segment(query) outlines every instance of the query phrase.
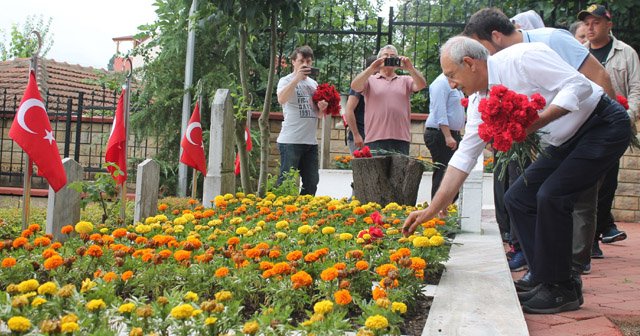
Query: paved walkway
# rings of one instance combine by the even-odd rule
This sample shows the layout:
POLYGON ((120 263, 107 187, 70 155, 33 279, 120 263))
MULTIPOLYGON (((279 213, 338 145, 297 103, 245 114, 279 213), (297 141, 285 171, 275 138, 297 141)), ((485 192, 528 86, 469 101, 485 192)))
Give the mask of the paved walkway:
MULTIPOLYGON (((552 315, 543 315, 525 314, 525 319, 531 336, 569 336, 580 335, 607 336, 624 335, 611 320, 633 321, 640 324, 640 223, 618 223, 619 229, 625 231, 629 235, 626 240, 612 244, 600 244, 605 255, 604 259, 592 259, 592 273, 588 275, 583 275, 583 293, 585 302, 580 310, 552 315)), ((525 272, 512 273, 513 279, 519 279, 525 272)))

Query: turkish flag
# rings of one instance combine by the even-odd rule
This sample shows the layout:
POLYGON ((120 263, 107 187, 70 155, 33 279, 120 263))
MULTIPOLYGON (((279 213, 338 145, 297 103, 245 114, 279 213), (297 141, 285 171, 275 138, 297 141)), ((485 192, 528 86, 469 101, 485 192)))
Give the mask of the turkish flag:
POLYGON ((204 175, 206 175, 206 163, 204 151, 204 147, 202 137, 202 131, 200 114, 199 109, 199 105, 196 101, 195 107, 187 127, 187 129, 181 142, 181 146, 183 150, 180 160, 182 163, 199 171, 204 175))
MULTIPOLYGON (((245 128, 245 134, 246 148, 247 152, 251 151, 252 149, 252 142, 250 132, 248 128, 245 128)), ((237 153, 235 161, 235 174, 236 176, 240 174, 240 163, 239 154, 237 153)))
POLYGON ((17 143, 35 164, 38 168, 38 174, 46 179, 51 187, 56 192, 66 185, 67 179, 58 149, 45 107, 40 94, 33 69, 30 73, 28 84, 23 96, 9 132, 9 136, 17 143))
POLYGON ((115 163, 122 172, 122 173, 117 176, 114 175, 116 171, 115 167, 108 166, 107 169, 117 183, 118 184, 122 185, 126 182, 127 174, 127 155, 125 146, 126 142, 125 117, 124 112, 124 103, 125 89, 123 89, 119 98, 113 123, 105 154, 105 162, 115 163))

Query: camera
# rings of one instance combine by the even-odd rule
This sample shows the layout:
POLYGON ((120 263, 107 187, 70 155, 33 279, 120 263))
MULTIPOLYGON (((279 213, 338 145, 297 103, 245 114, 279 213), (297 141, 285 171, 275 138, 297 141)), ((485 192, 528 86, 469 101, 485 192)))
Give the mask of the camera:
POLYGON ((320 72, 320 69, 318 68, 311 67, 310 70, 309 76, 314 78, 318 76, 320 72))
POLYGON ((384 66, 388 66, 399 67, 401 66, 401 60, 397 57, 388 57, 384 59, 384 66))

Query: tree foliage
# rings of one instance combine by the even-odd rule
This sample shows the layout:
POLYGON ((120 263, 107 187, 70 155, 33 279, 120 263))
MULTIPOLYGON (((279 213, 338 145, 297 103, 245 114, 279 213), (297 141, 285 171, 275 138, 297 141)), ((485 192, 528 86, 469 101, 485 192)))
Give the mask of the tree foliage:
POLYGON ((29 15, 21 25, 13 24, 9 33, 10 37, 9 41, 4 40, 4 32, 0 32, 3 36, 2 44, 0 44, 0 59, 3 61, 16 58, 30 58, 38 48, 38 38, 31 32, 36 31, 41 35, 42 43, 39 56, 44 57, 49 51, 53 44, 53 36, 50 32, 50 26, 52 18, 45 20, 43 16, 29 15))

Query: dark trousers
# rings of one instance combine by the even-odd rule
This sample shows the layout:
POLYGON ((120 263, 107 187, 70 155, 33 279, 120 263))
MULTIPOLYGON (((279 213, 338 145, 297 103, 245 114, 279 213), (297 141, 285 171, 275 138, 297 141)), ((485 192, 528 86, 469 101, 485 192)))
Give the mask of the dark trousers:
POLYGON ((559 147, 550 146, 526 169, 524 174, 509 189, 505 195, 505 203, 513 225, 517 233, 531 273, 534 280, 550 283, 556 283, 570 279, 572 256, 572 241, 573 227, 572 212, 579 193, 594 185, 600 176, 610 169, 624 153, 629 143, 629 118, 623 107, 604 96, 590 117, 571 139, 559 147), (526 175, 527 182, 523 181, 526 175))
POLYGON ((597 225, 595 237, 597 241, 601 234, 605 233, 612 228, 616 228, 613 216, 611 211, 618 183, 619 161, 618 159, 613 166, 607 171, 603 178, 602 184, 598 190, 597 215, 597 225))
POLYGON ((280 172, 277 182, 278 186, 282 183, 284 176, 283 174, 287 172, 292 168, 299 170, 302 186, 300 191, 300 195, 315 195, 319 179, 319 170, 318 145, 298 144, 284 144, 278 143, 281 163, 280 172))
MULTIPOLYGON (((510 235, 511 239, 509 243, 519 250, 519 247, 517 235, 513 229, 510 220, 504 201, 504 194, 523 172, 515 161, 508 162, 502 181, 499 177, 502 169, 502 164, 497 162, 495 158, 498 152, 494 150, 494 162, 493 185, 495 212, 495 216, 501 233, 508 232, 510 235)), ((531 162, 527 160, 525 168, 529 166, 531 162)))
MULTIPOLYGON (((431 198, 433 199, 440 185, 446 171, 448 163, 455 152, 455 150, 453 150, 446 145, 445 137, 441 130, 437 129, 427 128, 424 133, 424 141, 427 148, 428 148, 434 163, 438 163, 439 165, 434 166, 433 171, 432 179, 431 198)), ((451 131, 452 136, 459 144, 461 140, 461 136, 459 131, 451 131)), ((457 200, 458 195, 457 193, 453 201, 457 200)))

